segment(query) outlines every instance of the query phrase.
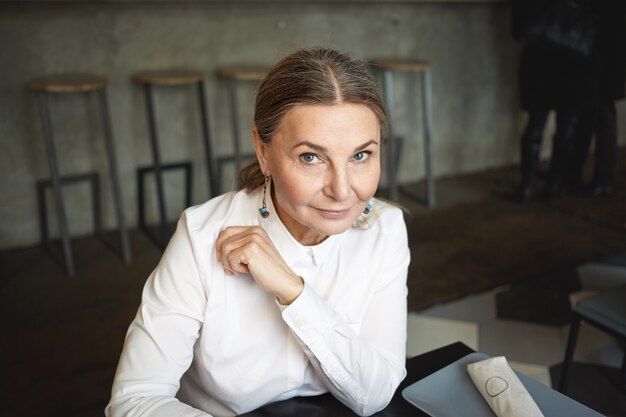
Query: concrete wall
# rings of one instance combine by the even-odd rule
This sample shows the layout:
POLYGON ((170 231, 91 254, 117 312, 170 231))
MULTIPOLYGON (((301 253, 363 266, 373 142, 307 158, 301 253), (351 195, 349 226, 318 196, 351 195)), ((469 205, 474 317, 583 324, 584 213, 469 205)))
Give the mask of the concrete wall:
MULTIPOLYGON (((270 64, 295 47, 321 45, 337 48, 364 59, 376 57, 423 57, 433 62, 433 93, 434 167, 438 177, 515 163, 518 158, 518 137, 525 119, 519 108, 516 87, 516 70, 519 48, 509 37, 507 2, 468 2, 372 1, 220 2, 216 1, 104 2, 17 2, 0 4, 0 185, 0 249, 35 244, 39 238, 35 183, 49 175, 35 99, 25 86, 29 78, 49 73, 94 72, 109 77, 108 93, 122 181, 126 214, 131 226, 136 224, 137 198, 136 167, 150 163, 144 96, 131 77, 136 71, 174 66, 195 67, 206 72, 212 137, 217 154, 229 152, 231 136, 225 86, 215 75, 217 65, 244 63, 270 64)), ((63 174, 92 169, 101 172, 103 183, 105 225, 115 224, 95 98, 84 95, 53 96, 50 101, 58 154, 63 174)), ((162 152, 168 162, 190 158, 194 165, 193 203, 200 203, 208 197, 195 94, 188 88, 157 89, 156 96, 162 152)), ((423 178, 423 168, 420 138, 419 102, 406 103, 419 93, 419 83, 407 77, 397 77, 396 131, 408 138, 399 175, 404 182, 423 178)), ((71 234, 78 235, 91 232, 90 204, 85 186, 68 186, 65 190, 71 234)), ((251 103, 255 85, 244 85, 239 92, 243 105, 241 129, 250 150, 251 103)), ((175 219, 183 208, 179 174, 167 175, 170 219, 175 219)), ((155 217, 154 193, 150 194, 151 219, 155 217)), ((620 126, 625 122, 625 108, 620 106, 620 126)), ((230 170, 224 183, 226 188, 233 184, 230 170)), ((54 227, 54 214, 50 203, 49 216, 54 227)))

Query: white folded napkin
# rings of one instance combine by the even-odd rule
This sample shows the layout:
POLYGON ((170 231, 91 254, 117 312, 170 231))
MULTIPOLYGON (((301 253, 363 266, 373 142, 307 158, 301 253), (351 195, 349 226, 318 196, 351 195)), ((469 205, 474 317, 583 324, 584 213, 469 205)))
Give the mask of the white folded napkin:
POLYGON ((471 378, 483 397, 490 407, 498 417, 543 417, 542 413, 526 389, 508 363, 505 357, 501 356, 487 359, 469 364, 467 368, 471 378))

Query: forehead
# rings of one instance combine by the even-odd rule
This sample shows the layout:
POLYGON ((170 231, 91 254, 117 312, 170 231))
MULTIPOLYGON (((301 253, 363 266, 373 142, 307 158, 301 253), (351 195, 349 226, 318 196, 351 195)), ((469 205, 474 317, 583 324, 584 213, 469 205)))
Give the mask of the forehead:
POLYGON ((304 140, 327 145, 335 143, 339 144, 343 143, 348 145, 357 144, 371 140, 380 141, 380 128, 377 116, 370 108, 361 104, 343 103, 334 105, 299 104, 292 109, 285 115, 273 140, 285 145, 304 140))

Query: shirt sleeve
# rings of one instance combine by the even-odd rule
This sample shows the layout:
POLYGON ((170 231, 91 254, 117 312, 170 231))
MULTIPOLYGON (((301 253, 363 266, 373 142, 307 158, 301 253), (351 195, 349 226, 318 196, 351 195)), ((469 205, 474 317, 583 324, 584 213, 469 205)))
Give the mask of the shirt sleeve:
POLYGON ((206 301, 206 292, 192 247, 185 214, 183 214, 161 260, 146 282, 139 311, 129 327, 113 384, 111 399, 105 410, 106 417, 128 416, 196 417, 209 415, 177 400, 175 396, 179 388, 181 378, 192 362, 194 344, 199 335, 206 301))
POLYGON ((335 397, 359 415, 367 416, 381 410, 388 404, 399 384, 405 377, 407 294, 406 280, 410 256, 405 229, 403 221, 400 233, 392 239, 379 260, 384 263, 382 270, 386 272, 368 305, 361 329, 358 334, 307 284, 299 297, 289 306, 282 311, 283 318, 292 330, 316 373, 335 397))

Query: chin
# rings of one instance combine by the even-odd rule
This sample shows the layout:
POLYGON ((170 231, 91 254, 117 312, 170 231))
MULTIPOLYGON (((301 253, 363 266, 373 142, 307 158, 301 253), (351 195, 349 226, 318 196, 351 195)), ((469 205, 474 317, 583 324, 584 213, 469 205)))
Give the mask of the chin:
POLYGON ((345 220, 337 221, 332 221, 326 220, 317 224, 315 229, 320 233, 326 235, 335 235, 340 234, 346 231, 351 227, 355 220, 351 220, 349 221, 345 220))

